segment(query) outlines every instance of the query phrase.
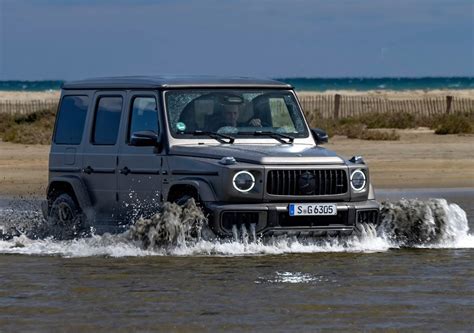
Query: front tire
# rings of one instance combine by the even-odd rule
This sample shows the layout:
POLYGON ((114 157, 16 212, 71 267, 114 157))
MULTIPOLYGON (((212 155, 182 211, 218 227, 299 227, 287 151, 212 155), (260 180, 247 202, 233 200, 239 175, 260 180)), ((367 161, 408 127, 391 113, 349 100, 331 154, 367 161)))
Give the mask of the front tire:
MULTIPOLYGON (((208 224, 209 223, 204 223, 204 224, 200 230, 194 235, 197 239, 201 240, 210 241, 214 240, 217 238, 215 233, 211 230, 208 224)), ((175 202, 177 204, 182 207, 183 207, 187 204, 190 199, 194 199, 195 201, 196 206, 200 209, 207 218, 209 217, 209 214, 207 214, 205 207, 201 202, 192 196, 188 195, 185 194, 178 198, 175 202)))

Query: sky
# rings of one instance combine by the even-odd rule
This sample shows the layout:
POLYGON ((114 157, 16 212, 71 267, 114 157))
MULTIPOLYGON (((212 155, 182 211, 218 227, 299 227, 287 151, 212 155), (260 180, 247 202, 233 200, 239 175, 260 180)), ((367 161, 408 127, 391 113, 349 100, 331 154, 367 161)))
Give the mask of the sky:
POLYGON ((474 76, 474 0, 212 0, 134 0, 0 0, 0 80, 38 80, 51 79, 68 80, 99 76, 173 74, 244 75, 270 77, 370 77, 474 76))

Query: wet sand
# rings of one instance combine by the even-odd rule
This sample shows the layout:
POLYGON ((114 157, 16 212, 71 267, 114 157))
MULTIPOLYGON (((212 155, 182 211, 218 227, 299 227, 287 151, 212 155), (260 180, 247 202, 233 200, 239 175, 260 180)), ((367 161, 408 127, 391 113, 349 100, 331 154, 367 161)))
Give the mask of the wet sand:
MULTIPOLYGON (((370 167, 373 184, 377 188, 439 188, 474 187, 474 135, 448 135, 444 136, 434 135, 432 131, 424 129, 416 130, 400 130, 401 140, 389 142, 355 140, 337 136, 330 139, 330 143, 326 147, 335 151, 347 159, 354 155, 362 155, 370 167)), ((43 196, 47 183, 49 146, 12 144, 0 141, 0 195, 7 196, 15 195, 32 196, 43 196)))

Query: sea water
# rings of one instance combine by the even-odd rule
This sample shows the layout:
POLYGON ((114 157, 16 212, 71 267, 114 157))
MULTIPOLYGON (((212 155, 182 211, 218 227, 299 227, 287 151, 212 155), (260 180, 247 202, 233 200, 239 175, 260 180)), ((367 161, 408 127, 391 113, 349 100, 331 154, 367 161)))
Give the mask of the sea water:
MULTIPOLYGON (((474 89, 474 77, 430 77, 408 78, 401 77, 369 78, 306 78, 296 77, 294 78, 274 78, 276 79, 291 84, 299 91, 314 91, 337 90, 357 90, 361 91, 376 90, 421 90, 444 89, 474 89)), ((0 91, 36 91, 59 90, 63 81, 60 80, 28 81, 12 81, 0 81, 0 91)))

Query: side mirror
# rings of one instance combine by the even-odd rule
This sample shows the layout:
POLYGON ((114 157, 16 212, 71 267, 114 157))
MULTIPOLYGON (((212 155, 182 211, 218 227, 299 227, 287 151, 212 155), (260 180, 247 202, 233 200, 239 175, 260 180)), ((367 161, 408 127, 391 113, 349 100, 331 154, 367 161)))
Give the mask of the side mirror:
POLYGON ((160 146, 160 139, 157 133, 156 133, 152 131, 140 131, 132 133, 130 140, 130 145, 135 146, 156 146, 156 147, 160 146))
POLYGON ((323 130, 318 128, 315 128, 311 129, 311 132, 315 141, 317 145, 321 144, 328 143, 328 134, 323 130))

